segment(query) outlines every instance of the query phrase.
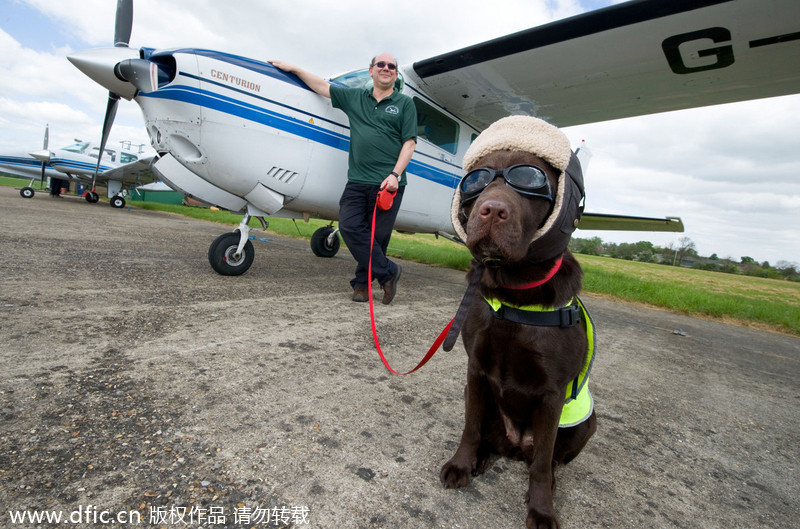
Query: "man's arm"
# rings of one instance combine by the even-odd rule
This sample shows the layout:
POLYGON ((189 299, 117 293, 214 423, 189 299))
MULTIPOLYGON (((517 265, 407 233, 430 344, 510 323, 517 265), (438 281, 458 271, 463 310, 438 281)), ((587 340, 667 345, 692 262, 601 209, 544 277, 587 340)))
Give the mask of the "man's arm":
POLYGON ((325 97, 330 98, 330 84, 322 78, 314 74, 304 70, 292 64, 281 61, 268 61, 275 67, 288 73, 294 74, 298 77, 311 89, 318 94, 325 97))
MULTIPOLYGON (((411 159, 416 146, 415 138, 409 138, 403 145, 394 168, 394 173, 401 175, 408 165, 411 159)), ((389 192, 394 193, 399 187, 399 178, 393 174, 389 174, 381 184, 381 188, 386 188, 389 192)))

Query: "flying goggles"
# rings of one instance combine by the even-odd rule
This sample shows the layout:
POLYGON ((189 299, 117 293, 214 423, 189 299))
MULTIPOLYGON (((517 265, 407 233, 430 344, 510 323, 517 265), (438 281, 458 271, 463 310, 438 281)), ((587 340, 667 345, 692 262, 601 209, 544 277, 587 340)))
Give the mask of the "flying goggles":
POLYGON ((461 205, 474 199, 498 176, 502 176, 506 184, 522 195, 545 198, 552 202, 554 201, 552 189, 546 173, 538 167, 525 164, 518 164, 499 170, 487 168, 479 168, 469 172, 462 179, 459 185, 461 197, 461 205))

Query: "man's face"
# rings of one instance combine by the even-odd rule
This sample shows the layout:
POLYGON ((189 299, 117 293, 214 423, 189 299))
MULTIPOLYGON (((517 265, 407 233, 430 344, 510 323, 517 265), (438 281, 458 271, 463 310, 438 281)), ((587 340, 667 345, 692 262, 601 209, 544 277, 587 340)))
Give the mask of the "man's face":
POLYGON ((382 89, 386 89, 392 87, 397 78, 397 65, 395 59, 389 54, 385 53, 376 57, 369 71, 374 83, 374 85, 382 89), (380 66, 382 63, 383 67, 380 66))

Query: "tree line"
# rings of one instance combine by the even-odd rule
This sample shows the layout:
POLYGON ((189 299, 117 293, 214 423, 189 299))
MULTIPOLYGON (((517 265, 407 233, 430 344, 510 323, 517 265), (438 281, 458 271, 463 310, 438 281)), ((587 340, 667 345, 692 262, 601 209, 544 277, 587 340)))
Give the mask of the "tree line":
POLYGON ((599 236, 589 239, 574 238, 570 241, 569 248, 573 253, 610 257, 627 260, 654 263, 670 266, 679 266, 719 272, 793 281, 800 281, 800 265, 786 261, 778 261, 774 267, 767 261, 759 263, 751 257, 744 256, 737 262, 729 258, 719 258, 716 253, 706 258, 698 255, 694 242, 688 237, 683 237, 675 243, 670 243, 666 246, 658 246, 648 241, 641 241, 634 243, 620 243, 604 242, 599 236))

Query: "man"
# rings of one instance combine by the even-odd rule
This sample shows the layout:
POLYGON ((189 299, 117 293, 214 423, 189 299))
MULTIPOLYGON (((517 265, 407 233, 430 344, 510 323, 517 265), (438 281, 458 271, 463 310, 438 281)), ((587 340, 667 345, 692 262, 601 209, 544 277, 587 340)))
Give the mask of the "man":
POLYGON ((369 72, 373 82, 372 88, 362 89, 332 85, 320 77, 291 64, 280 61, 269 61, 277 68, 296 75, 317 94, 331 99, 333 107, 342 109, 350 120, 350 143, 348 163, 348 180, 340 200, 339 223, 340 232, 349 250, 357 262, 355 277, 350 283, 353 289, 352 301, 363 302, 368 300, 368 268, 370 257, 370 239, 372 216, 378 191, 384 188, 395 195, 391 209, 377 211, 372 261, 372 276, 378 280, 384 291, 382 303, 389 304, 395 295, 402 268, 385 256, 406 184, 405 170, 416 147, 417 116, 413 100, 394 89, 398 74, 396 60, 391 54, 382 53, 371 60, 369 72))

